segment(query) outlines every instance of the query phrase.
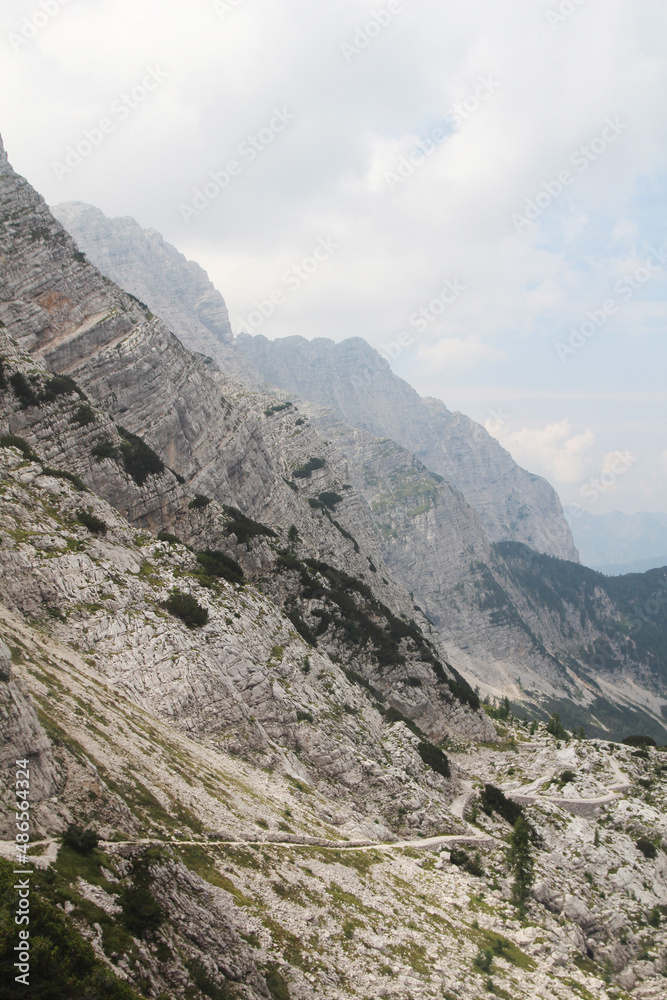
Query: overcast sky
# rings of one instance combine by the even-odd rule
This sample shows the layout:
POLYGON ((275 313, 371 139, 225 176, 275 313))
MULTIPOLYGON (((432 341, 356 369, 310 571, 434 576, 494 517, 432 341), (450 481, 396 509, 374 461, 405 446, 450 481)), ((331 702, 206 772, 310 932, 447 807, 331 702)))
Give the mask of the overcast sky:
POLYGON ((666 181, 667 6, 662 0, 482 0, 464 6, 451 0, 189 0, 4 0, 0 13, 1 130, 11 162, 50 202, 89 201, 109 215, 132 215, 203 265, 227 300, 235 332, 332 337, 362 336, 392 357, 392 367, 425 395, 434 395, 486 424, 522 465, 551 479, 565 503, 579 502, 590 512, 667 510, 666 365, 667 268, 666 181))

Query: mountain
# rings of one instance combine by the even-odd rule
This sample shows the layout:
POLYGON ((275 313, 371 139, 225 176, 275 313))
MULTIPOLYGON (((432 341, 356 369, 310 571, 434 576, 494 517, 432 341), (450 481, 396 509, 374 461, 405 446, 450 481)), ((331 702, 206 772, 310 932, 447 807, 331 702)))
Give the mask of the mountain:
POLYGON ((338 343, 318 337, 309 341, 297 336, 270 341, 262 335, 239 335, 236 341, 252 366, 269 382, 292 392, 300 399, 309 400, 334 412, 342 420, 382 438, 390 438, 420 459, 433 472, 439 474, 459 490, 475 508, 491 541, 518 541, 547 554, 578 562, 578 556, 556 492, 545 480, 520 468, 506 451, 482 426, 460 413, 451 413, 440 400, 421 398, 409 384, 392 373, 388 363, 361 338, 350 338, 338 343))
POLYGON ((242 357, 261 378, 332 411, 349 424, 396 441, 457 487, 475 507, 491 540, 521 540, 538 551, 576 561, 577 555, 556 494, 546 481, 523 470, 485 429, 460 413, 451 413, 439 400, 421 399, 407 383, 395 376, 381 356, 359 337, 338 343, 321 339, 287 338, 272 342, 261 336, 240 335, 234 342, 224 301, 198 265, 186 259, 153 230, 144 230, 131 218, 110 219, 91 206, 76 201, 55 206, 53 212, 96 266, 116 283, 148 304, 153 313, 162 317, 187 347, 209 354, 238 377, 250 378, 248 368, 242 370, 242 357))
MULTIPOLYGON (((435 400, 423 400, 361 339, 342 342, 291 338, 272 344, 263 337, 238 337, 231 356, 226 344, 211 347, 226 379, 239 377, 238 354, 247 358, 242 380, 247 390, 274 392, 274 401, 265 408, 283 415, 264 425, 264 433, 283 427, 297 433, 286 417, 298 397, 268 385, 266 378, 300 387, 299 411, 319 438, 310 455, 331 451, 327 463, 342 462, 339 486, 328 492, 326 505, 319 498, 323 488, 302 480, 310 505, 335 522, 349 507, 345 486, 352 486, 365 506, 364 547, 379 556, 396 581, 411 595, 405 614, 426 614, 444 659, 453 664, 484 696, 505 697, 536 716, 557 709, 568 724, 618 736, 637 728, 663 739, 665 680, 661 622, 657 637, 644 631, 628 644, 623 637, 647 598, 642 592, 608 595, 602 578, 591 603, 591 580, 579 566, 571 580, 556 559, 531 562, 536 548, 576 557, 556 494, 545 481, 525 473, 483 428, 435 400), (534 542, 520 560, 499 548, 507 533, 513 539, 517 534, 534 542), (367 424, 388 432, 380 435, 365 428, 367 424), (415 442, 414 449, 398 443, 401 438, 415 442), (499 535, 487 534, 488 524, 496 525, 499 535), (464 491, 455 486, 457 478, 465 480, 464 491)), ((68 209, 80 246, 87 246, 104 268, 109 260, 124 261, 124 272, 131 276, 135 241, 124 238, 126 225, 108 226, 98 212, 76 204, 68 209), (114 246, 101 251, 105 239, 114 246)), ((131 288, 144 294, 155 286, 169 294, 169 273, 158 273, 131 288)), ((146 256, 140 271, 161 270, 161 257, 146 256)), ((281 450, 289 437, 266 444, 281 450)), ((354 537, 359 537, 359 527, 345 523, 354 537)), ((224 382, 227 393, 239 390, 224 382)))
POLYGON ((642 512, 630 515, 617 511, 601 514, 593 514, 578 507, 568 507, 565 511, 584 564, 614 576, 622 573, 639 572, 667 564, 667 514, 642 512))
POLYGON ((0 143, 0 829, 0 999, 16 996, 17 953, 35 995, 100 1000, 297 1000, 381 997, 474 1000, 485 990, 516 998, 603 996, 658 997, 667 971, 667 883, 662 848, 667 791, 663 753, 641 736, 630 746, 569 738, 558 722, 528 726, 503 709, 484 708, 448 656, 442 637, 389 567, 411 572, 398 528, 412 523, 423 555, 429 530, 447 543, 432 568, 473 631, 525 634, 554 675, 591 683, 539 643, 607 635, 623 654, 618 669, 629 694, 645 661, 649 680, 632 696, 648 704, 626 718, 650 725, 660 700, 650 692, 658 673, 649 655, 664 639, 652 574, 618 583, 515 542, 490 542, 467 498, 400 445, 307 412, 285 398, 237 383, 210 358, 187 350, 158 315, 95 269, 26 181, 12 170, 0 143), (637 598, 646 604, 640 644, 619 619, 637 598), (15 919, 28 881, 30 936, 19 938, 15 919), (532 621, 549 634, 527 636, 532 621))
POLYGON ((143 229, 132 217, 108 218, 98 209, 81 202, 61 203, 51 209, 52 213, 75 239, 81 251, 113 282, 134 296, 155 315, 159 316, 187 348, 213 358, 240 379, 249 380, 258 385, 257 375, 249 373, 243 357, 235 345, 225 301, 199 264, 189 260, 153 229, 143 229))

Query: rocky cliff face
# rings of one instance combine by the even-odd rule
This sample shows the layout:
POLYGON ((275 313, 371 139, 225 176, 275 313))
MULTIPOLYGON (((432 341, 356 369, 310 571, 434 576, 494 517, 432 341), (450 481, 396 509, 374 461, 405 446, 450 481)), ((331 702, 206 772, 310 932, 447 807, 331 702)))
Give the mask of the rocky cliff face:
POLYGON ((459 413, 451 413, 439 400, 421 399, 407 383, 393 375, 387 363, 361 338, 352 338, 339 344, 319 338, 309 341, 296 337, 273 342, 243 334, 234 342, 223 298, 213 287, 203 269, 188 260, 153 230, 143 230, 132 218, 108 219, 97 209, 79 202, 58 205, 52 210, 91 261, 114 282, 148 304, 152 312, 160 316, 187 347, 212 356, 226 372, 256 388, 263 379, 330 410, 351 425, 394 440, 459 489, 478 512, 491 541, 512 540, 523 542, 537 551, 576 561, 578 556, 556 494, 546 481, 521 469, 510 456, 480 425, 459 413))
POLYGON ((309 341, 296 336, 269 342, 264 336, 239 335, 238 343, 251 365, 269 382, 294 392, 298 397, 334 411, 341 420, 381 437, 388 437, 417 456, 431 471, 441 475, 459 490, 475 508, 491 541, 518 540, 538 551, 578 562, 578 555, 556 493, 546 481, 520 468, 505 449, 479 425, 460 413, 452 413, 438 400, 422 400, 408 384, 393 374, 387 362, 361 338, 352 338, 338 343, 320 338, 309 341))
MULTIPOLYGON (((561 587, 555 564, 541 564, 536 575, 517 572, 518 560, 505 558, 489 542, 486 527, 494 538, 524 538, 535 549, 576 557, 557 499, 547 483, 522 471, 484 429, 461 414, 452 414, 438 400, 421 400, 362 340, 306 342, 294 337, 276 346, 259 337, 237 341, 267 377, 305 393, 309 384, 331 409, 300 402, 301 416, 290 399, 249 395, 246 388, 262 388, 262 379, 248 368, 244 391, 228 377, 233 365, 215 348, 223 373, 208 365, 207 378, 216 382, 236 414, 236 430, 223 453, 253 426, 252 439, 261 434, 264 459, 240 465, 235 481, 220 483, 220 466, 202 438, 191 455, 182 445, 183 463, 174 466, 190 477, 198 468, 187 464, 202 450, 206 456, 203 474, 194 480, 205 493, 239 497, 242 505, 279 529, 291 520, 298 529, 302 554, 314 559, 326 550, 326 560, 337 566, 345 565, 345 533, 355 539, 351 554, 360 577, 389 595, 382 599, 429 630, 418 606, 436 626, 432 636, 443 658, 457 663, 471 682, 494 696, 508 695, 525 705, 556 704, 568 719, 591 722, 591 714, 619 733, 628 726, 662 733, 660 663, 643 644, 619 642, 619 629, 634 616, 632 599, 610 594, 580 573, 574 588, 561 587), (257 472, 268 454, 283 472, 272 505, 257 502, 267 490, 266 474, 257 472), (306 518, 285 501, 284 478, 311 507, 306 518), (306 478, 290 478, 310 457, 319 456, 326 464, 306 478), (381 438, 337 418, 336 410, 389 434, 381 438), (397 597, 392 576, 413 596, 409 603, 397 597), (596 595, 583 613, 579 605, 589 591, 596 595), (368 572, 383 563, 392 575, 368 572), (410 451, 395 442, 402 437, 412 442, 410 451), (366 557, 359 559, 357 538, 366 557), (543 571, 556 579, 540 580, 543 571)), ((70 212, 71 221, 103 267, 113 258, 132 263, 131 238, 123 235, 125 222, 113 223, 80 205, 70 212)), ((163 393, 177 406, 183 380, 163 393)), ((174 433, 167 427, 159 448, 173 447, 174 433)), ((167 269, 153 279, 162 289, 169 289, 167 269)), ((160 257, 146 258, 143 268, 164 268, 160 257)), ((316 629, 320 623, 306 612, 305 622, 316 629)), ((411 713, 416 707, 400 700, 395 704, 411 713)), ((190 540, 190 524, 177 530, 190 540)), ((297 597, 274 594, 281 603, 297 597)), ((201 383, 198 395, 207 398, 201 383)))
POLYGON ((108 218, 98 209, 80 202, 60 203, 50 210, 74 238, 79 248, 103 274, 121 288, 135 297, 161 319, 188 349, 211 357, 229 374, 253 387, 261 386, 261 379, 249 367, 234 341, 226 305, 222 296, 199 265, 189 260, 153 229, 143 229, 132 217, 108 218))
MULTIPOLYGON (((560 605, 541 618, 521 587, 522 573, 541 586, 540 556, 490 546, 477 515, 461 494, 393 442, 310 418, 291 402, 240 387, 208 360, 190 354, 161 321, 89 265, 25 180, 14 175, 3 154, 0 160, 0 639, 0 830, 0 926, 13 928, 15 844, 13 758, 31 760, 31 936, 40 950, 32 984, 57 996, 87 996, 94 1000, 205 1000, 299 1000, 379 997, 475 1000, 485 988, 519 999, 602 996, 609 982, 620 1000, 658 997, 665 969, 664 771, 659 750, 617 750, 611 762, 608 742, 567 743, 508 719, 496 728, 444 654, 441 639, 388 566, 418 578, 430 536, 445 541, 424 588, 425 600, 460 597, 459 618, 478 631, 522 629, 502 602, 500 578, 541 622, 557 633, 560 605), (506 855, 518 802, 535 834, 530 850, 537 874, 522 918, 513 903, 506 855), (411 523, 416 558, 401 536, 411 523), (94 848, 82 827, 102 838, 94 848)), ((0 985, 13 981, 14 937, 0 934, 0 985)), ((613 595, 584 594, 590 619, 614 612, 613 595)), ((557 597, 569 600, 572 589, 564 578, 557 597)))

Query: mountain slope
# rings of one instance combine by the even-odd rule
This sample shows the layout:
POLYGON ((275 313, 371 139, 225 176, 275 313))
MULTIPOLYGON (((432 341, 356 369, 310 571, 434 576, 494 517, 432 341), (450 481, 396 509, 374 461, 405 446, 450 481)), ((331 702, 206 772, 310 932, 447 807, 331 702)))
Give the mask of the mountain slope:
MULTIPOLYGON (((281 345, 240 337, 238 343, 253 352, 268 352, 261 365, 278 360, 277 380, 312 384, 332 408, 346 408, 359 419, 389 425, 392 435, 408 434, 430 458, 426 463, 388 437, 379 438, 338 419, 334 410, 303 402, 298 405, 307 422, 284 397, 255 407, 265 447, 272 456, 280 455, 285 479, 310 456, 320 456, 335 476, 321 469, 291 481, 316 512, 323 535, 335 525, 362 543, 367 561, 358 575, 378 588, 378 576, 367 571, 383 563, 414 599, 402 609, 408 617, 423 610, 436 627, 433 635, 443 658, 456 663, 471 683, 498 697, 506 695, 534 710, 557 706, 567 719, 585 723, 594 732, 620 734, 641 727, 661 738, 663 681, 658 651, 647 657, 641 644, 624 645, 625 675, 619 680, 617 638, 628 620, 628 603, 606 594, 606 616, 578 614, 574 594, 589 587, 586 573, 575 573, 577 584, 558 599, 568 610, 555 616, 548 603, 560 588, 557 563, 539 562, 540 581, 528 577, 490 545, 481 520, 507 525, 539 524, 544 549, 570 552, 559 507, 543 520, 541 512, 557 499, 546 483, 523 472, 480 426, 434 400, 424 400, 398 379, 363 341, 329 342, 289 338, 281 345), (532 517, 517 503, 520 496, 539 508, 532 517), (465 497, 450 483, 458 476, 465 480, 465 497), (433 472, 429 461, 440 462, 448 478, 433 472), (548 596, 544 606, 534 599, 535 592, 548 596), (601 648, 617 651, 602 658, 601 648)), ((122 259, 130 276, 133 241, 124 236, 126 221, 113 225, 96 211, 75 205, 70 212, 80 238, 106 264, 110 258, 122 259), (102 239, 112 240, 105 251, 102 239)), ((308 608, 302 622, 329 642, 342 636, 340 609, 319 607, 315 619, 308 608)), ((220 383, 230 403, 248 411, 253 397, 227 379, 220 383)), ((287 523, 287 511, 270 514, 255 502, 255 514, 272 525, 287 523)), ((395 706, 414 718, 415 702, 394 690, 395 706)), ((163 268, 160 257, 146 258, 139 271, 163 268)), ((154 277, 155 285, 168 289, 167 271, 154 277)), ((215 495, 216 481, 196 480, 215 495)), ((435 723, 427 712, 419 723, 427 728, 435 723)), ((325 559, 341 566, 342 551, 325 559)), ((312 532, 310 558, 317 552, 312 532)), ((253 504, 253 498, 244 494, 243 504, 253 504)), ((261 387, 260 376, 248 380, 261 387)), ((291 586, 299 579, 293 571, 291 586)))
POLYGON ((295 336, 272 342, 261 336, 241 335, 233 342, 222 297, 215 291, 215 309, 211 308, 214 290, 203 270, 187 260, 152 230, 143 230, 132 218, 108 219, 98 209, 77 202, 60 204, 52 210, 93 263, 112 280, 148 304, 153 312, 161 316, 187 347, 210 355, 227 371, 251 387, 260 386, 262 379, 333 411, 349 424, 391 439, 415 454, 431 471, 441 475, 458 488, 478 512, 491 540, 519 540, 539 551, 577 561, 577 555, 557 498, 549 483, 519 468, 509 454, 478 424, 459 413, 451 413, 439 400, 422 400, 407 383, 393 375, 386 362, 359 337, 338 344, 319 338, 309 341, 295 336), (207 310, 216 312, 215 323, 207 322, 207 310))
POLYGON ((295 336, 269 342, 264 336, 239 335, 237 342, 251 364, 267 381, 294 392, 298 397, 334 411, 341 420, 381 437, 388 437, 419 458, 431 471, 441 475, 460 490, 477 511, 491 541, 516 540, 548 554, 577 561, 578 557, 559 500, 552 487, 544 480, 521 469, 499 443, 478 424, 459 413, 452 413, 438 400, 422 400, 410 386, 392 373, 387 362, 361 338, 351 338, 338 343, 320 338, 309 341, 295 336))

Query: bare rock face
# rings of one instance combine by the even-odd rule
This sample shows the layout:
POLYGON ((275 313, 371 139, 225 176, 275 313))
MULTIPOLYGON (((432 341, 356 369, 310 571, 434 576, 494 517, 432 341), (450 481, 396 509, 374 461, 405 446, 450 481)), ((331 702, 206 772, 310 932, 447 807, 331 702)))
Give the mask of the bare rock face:
POLYGON ((294 392, 298 397, 334 411, 341 420, 381 437, 388 437, 417 456, 433 472, 441 475, 463 493, 476 510, 491 541, 521 541, 537 551, 578 562, 578 555, 556 493, 546 481, 520 468, 505 449, 480 425, 459 413, 452 413, 439 400, 423 399, 405 382, 393 374, 387 362, 361 338, 351 338, 338 343, 320 337, 308 342, 299 336, 275 340, 244 334, 236 339, 251 365, 268 381, 294 392))
MULTIPOLYGON (((336 604, 333 617, 324 612, 330 628, 322 643, 336 643, 334 632, 344 632, 341 586, 358 594, 360 622, 372 628, 370 613, 388 631, 394 665, 405 675, 426 655, 425 664, 438 655, 417 625, 407 625, 414 614, 410 597, 387 573, 367 508, 350 483, 336 453, 291 405, 276 405, 275 398, 252 395, 224 378, 213 363, 186 350, 160 319, 94 269, 29 185, 5 163, 0 178, 6 224, 0 238, 5 279, 0 307, 0 342, 6 361, 5 383, 13 387, 0 398, 0 412, 10 432, 25 439, 43 464, 60 462, 137 525, 170 532, 202 549, 225 549, 231 556, 228 524, 245 515, 257 520, 260 542, 243 545, 243 531, 237 528, 237 556, 249 576, 259 577, 277 605, 289 612, 309 637, 316 623, 314 601, 336 604), (298 556, 294 573, 280 553, 293 529, 299 542, 290 558, 298 556), (331 516, 321 496, 344 495, 340 511, 331 516), (410 655, 399 647, 402 640, 411 647, 410 655), (313 574, 339 574, 325 580, 313 574), (192 506, 198 494, 204 506, 192 506), (147 455, 140 438, 153 450, 147 455)), ((426 683, 420 698, 397 695, 404 713, 420 717, 438 739, 447 731, 446 718, 455 716, 467 731, 484 733, 489 727, 468 687, 466 709, 455 698, 456 672, 445 664, 441 678, 425 665, 426 683)), ((200 686, 201 699, 194 699, 192 711, 205 713, 215 693, 200 686)), ((399 676, 380 679, 389 699, 399 676)), ((360 659, 354 639, 349 641, 344 656, 360 659)))
POLYGON ((118 285, 147 304, 187 346, 194 347, 193 340, 211 337, 223 344, 230 344, 233 338, 226 305, 222 296, 214 287, 204 270, 196 263, 187 259, 152 229, 144 229, 131 217, 109 219, 98 209, 80 202, 61 203, 51 209, 53 214, 74 238, 80 248, 101 271, 118 285))
MULTIPOLYGON (((16 801, 13 795, 15 783, 17 761, 27 759, 29 776, 29 806, 38 813, 41 805, 56 793, 57 775, 50 742, 39 720, 25 684, 13 671, 11 650, 0 640, 0 807, 0 838, 13 839, 16 833, 15 814, 11 810, 16 801)), ((30 828, 35 831, 35 824, 30 828)))

